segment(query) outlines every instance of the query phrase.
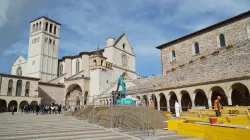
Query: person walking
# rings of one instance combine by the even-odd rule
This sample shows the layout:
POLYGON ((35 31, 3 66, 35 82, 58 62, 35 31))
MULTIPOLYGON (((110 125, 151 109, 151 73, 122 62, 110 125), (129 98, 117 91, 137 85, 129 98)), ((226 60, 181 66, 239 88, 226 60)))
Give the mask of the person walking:
POLYGON ((15 106, 13 106, 11 107, 12 115, 14 115, 15 110, 15 106))
POLYGON ((221 115, 221 110, 222 110, 220 102, 221 98, 220 96, 217 96, 217 98, 214 102, 214 108, 216 115, 216 117, 220 117, 221 115))
POLYGON ((175 107, 176 117, 180 117, 180 106, 178 102, 179 101, 175 101, 175 107))
POLYGON ((38 115, 40 108, 38 104, 35 106, 36 115, 38 115))

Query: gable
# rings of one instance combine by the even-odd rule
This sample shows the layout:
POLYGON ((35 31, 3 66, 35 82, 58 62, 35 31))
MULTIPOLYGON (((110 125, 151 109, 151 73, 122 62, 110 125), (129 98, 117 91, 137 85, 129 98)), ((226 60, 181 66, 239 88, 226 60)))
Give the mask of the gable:
POLYGON ((116 41, 114 45, 114 47, 122 51, 130 54, 134 56, 135 55, 132 47, 129 42, 127 37, 125 33, 123 33, 116 41))
POLYGON ((27 63, 27 61, 23 56, 19 56, 17 60, 14 62, 13 66, 22 64, 27 63))

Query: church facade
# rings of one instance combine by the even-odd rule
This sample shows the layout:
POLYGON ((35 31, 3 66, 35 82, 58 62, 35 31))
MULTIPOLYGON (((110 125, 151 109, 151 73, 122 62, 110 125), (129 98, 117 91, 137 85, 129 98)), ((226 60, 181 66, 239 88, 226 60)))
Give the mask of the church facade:
MULTIPOLYGON (((58 58, 60 38, 60 28, 61 24, 47 17, 43 16, 30 22, 30 31, 28 51, 28 57, 27 59, 21 56, 15 61, 12 67, 12 71, 10 77, 13 76, 24 83, 25 78, 36 79, 37 85, 29 85, 37 91, 26 97, 24 93, 17 96, 17 92, 13 90, 13 94, 10 94, 2 89, 1 91, 0 98, 8 108, 10 101, 6 99, 11 96, 18 107, 21 101, 17 100, 20 96, 26 101, 36 97, 39 99, 36 103, 51 104, 52 102, 64 105, 74 106, 81 105, 79 106, 86 105, 90 99, 94 98, 103 92, 107 88, 115 84, 119 76, 125 71, 131 79, 137 78, 136 71, 136 57, 132 47, 131 46, 125 33, 123 33, 116 39, 112 37, 108 37, 106 40, 106 44, 103 48, 99 48, 93 51, 86 52, 79 52, 79 54, 72 56, 63 56, 61 60, 58 58)), ((5 79, 2 79, 1 85, 2 84, 6 83, 5 79)), ((21 89, 26 86, 23 83, 21 89)), ((6 84, 1 86, 7 88, 6 84)))

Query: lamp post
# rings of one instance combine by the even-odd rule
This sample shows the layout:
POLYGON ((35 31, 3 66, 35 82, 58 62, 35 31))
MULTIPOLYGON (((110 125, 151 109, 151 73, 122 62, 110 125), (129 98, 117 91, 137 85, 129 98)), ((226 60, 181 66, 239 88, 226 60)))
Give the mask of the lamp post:
MULTIPOLYGON (((154 114, 153 115, 154 126, 153 135, 155 135, 155 108, 153 111, 154 114)), ((148 79, 150 82, 152 86, 153 91, 153 95, 155 95, 155 91, 153 82, 149 79, 148 79)), ((157 100, 155 98, 155 96, 152 97, 154 98, 153 101, 157 100)), ((154 79, 154 74, 152 76, 154 79)), ((154 105, 155 107, 155 102, 154 105)))

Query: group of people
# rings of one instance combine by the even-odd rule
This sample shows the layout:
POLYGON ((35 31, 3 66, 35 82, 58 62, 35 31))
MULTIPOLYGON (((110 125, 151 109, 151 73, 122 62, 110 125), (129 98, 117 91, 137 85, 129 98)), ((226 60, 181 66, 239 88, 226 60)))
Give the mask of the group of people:
MULTIPOLYGON (((62 106, 57 104, 51 103, 53 104, 47 105, 37 104, 33 106, 28 104, 25 104, 23 108, 22 110, 21 108, 21 112, 28 113, 36 113, 38 116, 39 112, 41 115, 48 114, 61 114, 62 112, 62 106)), ((11 110, 13 116, 14 115, 15 109, 14 105, 12 108, 11 106, 11 110)))

